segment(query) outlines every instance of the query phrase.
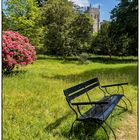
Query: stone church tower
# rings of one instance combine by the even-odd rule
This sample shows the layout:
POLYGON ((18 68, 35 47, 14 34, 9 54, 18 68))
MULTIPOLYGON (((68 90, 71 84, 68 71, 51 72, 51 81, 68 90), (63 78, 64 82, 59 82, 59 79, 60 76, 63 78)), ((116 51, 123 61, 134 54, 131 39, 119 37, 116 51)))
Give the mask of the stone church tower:
POLYGON ((91 4, 90 7, 87 7, 87 11, 85 12, 89 13, 89 14, 92 18, 94 22, 93 25, 93 32, 98 32, 100 28, 100 6, 98 6, 98 8, 91 7, 91 4))

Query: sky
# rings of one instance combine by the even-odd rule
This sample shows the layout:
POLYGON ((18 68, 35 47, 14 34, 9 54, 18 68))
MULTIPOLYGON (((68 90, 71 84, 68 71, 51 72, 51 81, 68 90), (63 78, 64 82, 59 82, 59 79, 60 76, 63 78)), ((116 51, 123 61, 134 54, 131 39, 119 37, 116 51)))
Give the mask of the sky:
POLYGON ((100 21, 106 20, 110 20, 110 13, 113 8, 118 5, 119 1, 117 0, 69 0, 71 1, 78 5, 82 7, 86 7, 90 5, 90 2, 93 7, 98 7, 99 4, 100 6, 100 21))
MULTIPOLYGON (((100 21, 106 20, 110 20, 110 14, 111 10, 116 6, 114 5, 117 5, 119 1, 117 0, 69 0, 71 1, 78 5, 82 7, 86 7, 90 5, 90 2, 93 7, 98 7, 99 4, 100 6, 100 21)), ((3 3, 2 5, 4 9, 4 7, 5 7, 3 3)), ((7 1, 5 0, 2 0, 3 2, 4 3, 4 1, 7 1)))

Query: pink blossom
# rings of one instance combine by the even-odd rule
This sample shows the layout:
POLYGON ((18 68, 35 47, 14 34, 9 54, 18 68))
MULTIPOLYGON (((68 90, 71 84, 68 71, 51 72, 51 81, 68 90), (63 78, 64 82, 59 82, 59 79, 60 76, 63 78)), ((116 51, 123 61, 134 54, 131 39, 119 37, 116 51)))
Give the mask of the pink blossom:
POLYGON ((28 38, 21 35, 17 32, 9 31, 4 31, 2 37, 2 55, 3 65, 3 69, 5 69, 5 70, 9 68, 10 67, 17 65, 15 64, 22 65, 26 65, 30 63, 33 63, 34 60, 35 62, 36 56, 35 48, 29 43, 29 39, 28 38))
POLYGON ((9 52, 9 55, 13 55, 13 52, 9 52))
POLYGON ((17 64, 16 60, 15 59, 11 60, 13 61, 13 64, 17 64))
POLYGON ((21 65, 26 65, 26 62, 21 62, 21 65))

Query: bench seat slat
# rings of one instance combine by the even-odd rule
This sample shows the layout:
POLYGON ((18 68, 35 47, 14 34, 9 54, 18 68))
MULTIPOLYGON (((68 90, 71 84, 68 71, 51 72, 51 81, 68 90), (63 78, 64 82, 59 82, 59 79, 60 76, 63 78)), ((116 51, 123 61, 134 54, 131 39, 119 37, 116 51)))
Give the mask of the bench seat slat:
POLYGON ((103 121, 106 120, 109 115, 112 111, 116 105, 120 100, 123 96, 123 94, 118 94, 116 95, 117 94, 110 96, 106 96, 99 101, 107 101, 111 100, 110 101, 108 104, 104 105, 103 110, 100 105, 98 105, 94 106, 81 116, 76 120, 82 121, 88 119, 95 119, 103 121))
POLYGON ((117 95, 112 96, 112 97, 111 101, 112 99, 111 103, 112 102, 110 106, 105 110, 104 114, 101 114, 96 117, 100 119, 98 120, 102 120, 102 121, 106 119, 107 119, 107 118, 112 111, 115 107, 116 105, 120 100, 123 96, 124 95, 119 95, 121 94, 117 95))

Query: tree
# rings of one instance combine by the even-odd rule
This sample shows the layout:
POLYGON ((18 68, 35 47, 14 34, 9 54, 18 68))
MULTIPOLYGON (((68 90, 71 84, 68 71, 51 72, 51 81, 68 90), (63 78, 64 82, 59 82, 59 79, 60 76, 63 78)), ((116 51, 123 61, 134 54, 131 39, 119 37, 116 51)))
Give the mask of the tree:
POLYGON ((84 14, 80 14, 77 16, 75 18, 70 25, 70 31, 68 35, 71 40, 70 42, 71 50, 72 51, 78 54, 79 53, 83 52, 87 52, 88 51, 91 44, 92 36, 93 29, 92 28, 93 21, 89 15, 85 13, 84 14))
POLYGON ((111 59, 112 54, 113 55, 115 55, 116 51, 116 48, 113 42, 112 43, 112 38, 109 36, 110 22, 106 22, 102 24, 100 30, 98 34, 94 36, 92 46, 92 51, 93 49, 94 53, 104 55, 109 55, 111 59))
POLYGON ((47 49, 47 53, 54 55, 63 55, 65 58, 65 56, 77 53, 77 50, 81 50, 81 48, 87 47, 90 39, 90 35, 92 34, 91 23, 91 19, 85 14, 80 14, 80 13, 77 8, 76 9, 72 2, 70 2, 67 0, 48 0, 45 5, 43 9, 44 13, 43 11, 42 18, 42 22, 45 28, 45 46, 47 49))
POLYGON ((65 50, 65 47, 67 44, 68 39, 67 36, 69 28, 69 26, 72 20, 75 16, 76 13, 74 9, 73 8, 73 4, 70 2, 66 0, 48 0, 44 6, 42 10, 43 10, 42 15, 42 23, 45 28, 45 40, 44 47, 48 48, 47 49, 47 53, 55 55, 63 55, 65 50))
POLYGON ((37 3, 35 0, 9 0, 5 3, 7 7, 5 11, 6 15, 7 18, 9 22, 8 27, 8 29, 15 31, 18 31, 19 33, 28 37, 33 45, 37 47, 39 46, 41 42, 42 32, 42 28, 39 23, 39 19, 41 15, 40 9, 38 8, 37 3))
POLYGON ((8 19, 2 10, 2 29, 3 31, 8 29, 9 26, 8 19))
POLYGON ((119 53, 122 55, 137 55, 138 47, 138 1, 136 0, 120 0, 120 3, 112 10, 111 15, 112 23, 111 21, 110 32, 110 37, 112 37, 115 44, 117 48, 119 53))

